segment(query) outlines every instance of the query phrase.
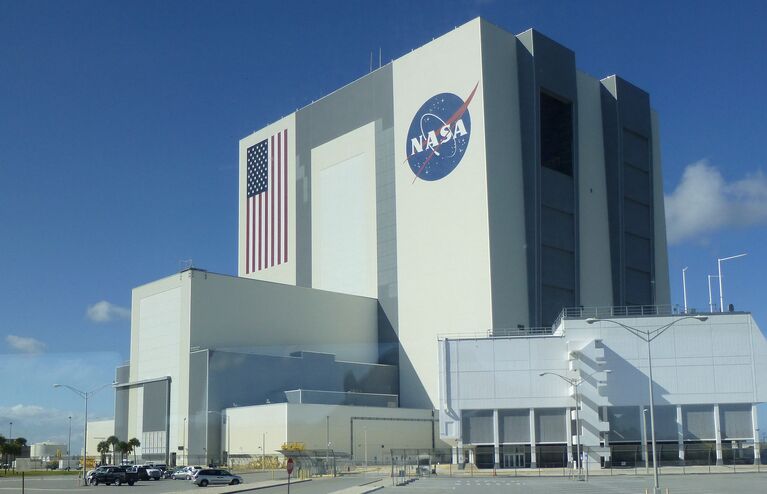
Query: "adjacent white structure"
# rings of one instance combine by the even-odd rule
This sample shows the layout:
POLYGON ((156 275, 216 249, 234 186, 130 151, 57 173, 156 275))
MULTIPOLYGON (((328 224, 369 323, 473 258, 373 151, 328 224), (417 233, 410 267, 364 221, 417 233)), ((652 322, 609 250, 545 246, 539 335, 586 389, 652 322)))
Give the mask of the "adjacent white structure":
POLYGON ((629 316, 615 312, 607 320, 589 323, 597 309, 575 309, 547 334, 514 334, 444 335, 440 340, 441 384, 440 435, 455 445, 455 453, 462 461, 471 451, 480 465, 505 467, 558 466, 572 462, 576 443, 575 388, 549 372, 584 381, 578 388, 579 397, 580 441, 593 464, 646 462, 650 440, 647 344, 615 322, 644 331, 653 331, 675 322, 652 343, 654 410, 659 459, 670 464, 708 460, 707 455, 718 464, 757 459, 761 447, 755 404, 767 400, 767 383, 763 382, 767 365, 767 341, 749 313, 708 314, 703 322, 678 314, 666 316, 629 316))

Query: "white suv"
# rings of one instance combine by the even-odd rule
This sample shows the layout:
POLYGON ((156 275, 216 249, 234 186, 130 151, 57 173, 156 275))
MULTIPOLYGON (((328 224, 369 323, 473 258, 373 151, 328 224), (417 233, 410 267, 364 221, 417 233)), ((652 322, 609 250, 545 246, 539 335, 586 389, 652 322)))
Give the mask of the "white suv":
POLYGON ((201 469, 195 473, 192 479, 193 482, 200 487, 205 487, 212 484, 224 484, 237 485, 243 482, 242 477, 232 474, 226 470, 216 469, 201 469))

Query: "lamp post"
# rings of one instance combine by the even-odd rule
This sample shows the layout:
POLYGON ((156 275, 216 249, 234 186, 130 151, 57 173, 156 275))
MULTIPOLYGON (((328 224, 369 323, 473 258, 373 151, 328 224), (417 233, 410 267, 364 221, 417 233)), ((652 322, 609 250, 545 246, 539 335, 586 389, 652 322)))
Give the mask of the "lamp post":
POLYGON ((186 441, 187 421, 187 417, 183 417, 183 427, 182 431, 183 437, 183 452, 182 465, 186 465, 188 461, 188 455, 186 441))
POLYGON ((70 415, 68 418, 69 422, 68 427, 68 435, 67 456, 67 470, 70 470, 71 448, 71 422, 72 418, 70 415))
POLYGON ((644 461, 645 463, 645 474, 647 475, 649 472, 649 466, 647 450, 647 442, 646 419, 646 413, 648 409, 643 407, 642 414, 643 439, 643 447, 645 455, 644 461))
POLYGON ((108 386, 116 384, 114 382, 102 385, 90 391, 84 391, 66 384, 54 384, 53 387, 58 388, 63 387, 68 389, 84 399, 85 408, 84 419, 83 456, 82 462, 83 480, 85 483, 87 470, 86 471, 87 449, 87 428, 88 402, 89 398, 102 389, 108 386))
POLYGON ((653 330, 641 330, 611 319, 591 318, 586 319, 587 324, 592 324, 596 322, 608 322, 620 326, 647 343, 648 369, 649 403, 650 414, 652 446, 654 477, 654 490, 655 494, 660 494, 658 466, 657 465, 656 442, 654 416, 654 403, 651 350, 651 342, 662 334, 672 326, 685 319, 694 319, 703 322, 707 320, 708 316, 685 316, 675 319, 669 323, 653 330))
POLYGON ((713 312, 713 301, 712 297, 711 280, 713 278, 717 278, 717 276, 711 275, 707 275, 708 281, 709 306, 709 312, 713 312))
POLYGON ((683 291, 684 311, 685 315, 688 311, 687 297, 686 282, 686 272, 688 268, 689 267, 684 267, 682 271, 683 291))
POLYGON ((747 255, 747 253, 744 253, 733 256, 722 258, 717 259, 718 269, 719 285, 720 305, 720 312, 724 312, 723 286, 721 266, 722 261, 724 261, 738 258, 743 257, 747 255))
POLYGON ((12 429, 13 423, 11 420, 9 423, 9 441, 13 439, 12 433, 12 429))
MULTIPOLYGON (((576 447, 577 451, 576 458, 576 463, 578 467, 578 476, 579 480, 583 478, 583 474, 580 437, 581 431, 581 426, 579 414, 580 400, 578 388, 586 379, 599 372, 611 373, 611 370, 602 370, 600 369, 584 377, 570 378, 554 372, 544 372, 539 374, 540 377, 551 375, 558 377, 566 382, 575 389, 574 393, 576 417, 576 447)), ((568 443, 572 440, 569 437, 568 443)))

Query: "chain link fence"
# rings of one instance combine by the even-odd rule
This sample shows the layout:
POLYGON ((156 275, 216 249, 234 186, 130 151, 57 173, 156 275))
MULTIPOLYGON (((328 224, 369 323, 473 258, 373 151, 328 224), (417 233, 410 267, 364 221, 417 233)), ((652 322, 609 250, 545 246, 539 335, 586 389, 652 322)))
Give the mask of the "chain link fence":
MULTIPOLYGON (((583 448, 584 454, 588 454, 590 461, 583 461, 581 471, 578 464, 569 457, 566 445, 536 445, 534 464, 530 445, 501 445, 497 458, 493 446, 476 446, 464 448, 460 457, 450 449, 419 450, 413 449, 391 450, 390 473, 393 485, 403 485, 416 478, 434 476, 467 477, 510 476, 540 476, 573 478, 581 476, 653 475, 652 447, 649 443, 645 449, 641 444, 617 444, 601 448, 583 448)), ((722 443, 721 458, 718 462, 715 442, 685 443, 680 455, 679 443, 656 443, 658 455, 658 466, 661 474, 742 473, 750 472, 757 473, 767 472, 767 446, 757 453, 752 442, 722 443)))

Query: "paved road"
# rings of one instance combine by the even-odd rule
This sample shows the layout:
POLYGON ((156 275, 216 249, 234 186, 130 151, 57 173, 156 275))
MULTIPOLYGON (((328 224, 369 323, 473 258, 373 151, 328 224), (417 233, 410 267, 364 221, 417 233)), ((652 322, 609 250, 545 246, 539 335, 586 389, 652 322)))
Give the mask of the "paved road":
MULTIPOLYGON (((390 481, 381 492, 390 491, 419 494, 445 493, 520 494, 548 494, 554 492, 573 494, 643 494, 647 488, 652 488, 652 478, 625 476, 621 477, 592 477, 588 483, 558 478, 480 478, 431 478, 421 479, 402 487, 391 487, 390 481)), ((767 474, 713 474, 705 475, 670 476, 661 478, 661 489, 669 488, 670 494, 690 494, 759 493, 767 492, 767 474)))
MULTIPOLYGON (((107 494, 115 494, 116 486, 79 486, 77 478, 67 477, 45 477, 39 478, 26 479, 25 491, 31 494, 78 493, 97 494, 103 490, 107 494)), ((168 480, 138 482, 132 487, 122 486, 118 492, 124 494, 160 494, 190 491, 205 493, 205 491, 188 481, 166 479, 168 480)), ((367 479, 355 477, 341 477, 333 479, 314 479, 310 481, 291 485, 291 494, 327 494, 366 482, 373 479, 367 479)), ((16 492, 21 493, 21 478, 0 478, 0 494, 16 492)), ((263 474, 259 473, 243 475, 244 487, 262 480, 272 480, 272 474, 267 472, 263 474)), ((287 486, 278 486, 260 490, 255 492, 266 494, 274 494, 287 492, 287 486)))

